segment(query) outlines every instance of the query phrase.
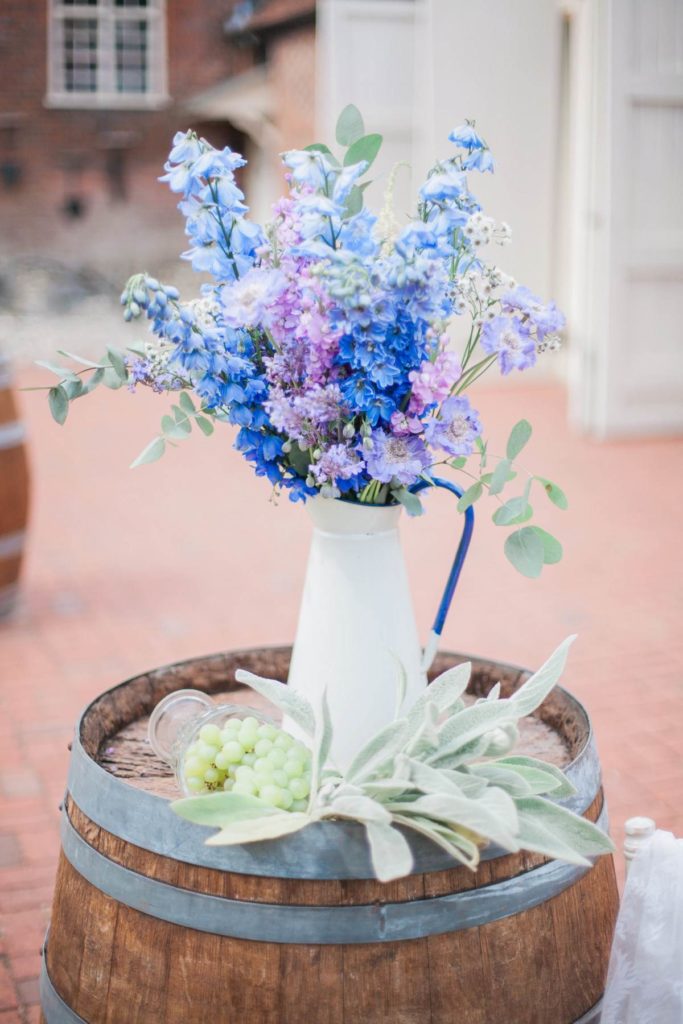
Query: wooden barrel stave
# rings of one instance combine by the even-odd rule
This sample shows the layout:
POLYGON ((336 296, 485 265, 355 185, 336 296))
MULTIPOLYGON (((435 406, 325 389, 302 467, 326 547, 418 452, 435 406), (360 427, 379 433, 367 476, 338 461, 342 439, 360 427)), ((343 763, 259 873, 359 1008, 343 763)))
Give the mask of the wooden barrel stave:
MULTIPOLYGON (((166 923, 111 898, 85 880, 62 854, 46 961, 50 981, 76 1014, 93 1024, 126 1022, 184 1024, 208 1018, 225 1022, 242 1013, 261 1023, 422 1024, 481 1024, 499 1020, 517 1024, 567 1024, 580 1019, 600 998, 618 901, 611 858, 603 857, 577 881, 541 905, 483 925, 413 939, 338 945, 250 941, 166 923)), ((193 865, 136 847, 93 822, 71 799, 66 806, 73 826, 88 843, 115 863, 174 886, 235 900, 292 907, 339 907, 420 901, 456 892, 473 892, 533 871, 545 862, 541 856, 523 853, 483 862, 476 876, 461 867, 415 875, 383 886, 371 878, 273 878, 193 865)), ((92 754, 131 717, 131 693, 124 687, 97 702, 98 713, 84 717, 79 737, 92 754)), ((171 669, 172 688, 196 684, 199 677, 210 690, 226 688, 226 670, 247 661, 244 653, 171 669)), ((150 710, 169 681, 167 670, 135 681, 150 710)), ((490 674, 475 664, 476 684, 484 689, 502 675, 507 686, 518 685, 523 676, 501 665, 490 674)), ((274 661, 282 677, 284 652, 252 652, 252 665, 263 672, 259 659, 274 661)), ((595 821, 603 804, 599 792, 585 814, 595 821)), ((551 707, 549 714, 568 719, 561 707, 551 707)))

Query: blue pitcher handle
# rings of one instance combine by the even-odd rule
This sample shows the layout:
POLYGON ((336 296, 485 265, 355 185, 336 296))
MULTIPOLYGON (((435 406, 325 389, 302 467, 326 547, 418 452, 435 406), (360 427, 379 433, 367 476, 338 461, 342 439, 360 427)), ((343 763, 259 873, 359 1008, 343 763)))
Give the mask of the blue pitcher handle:
MULTIPOLYGON (((438 649, 439 642, 470 543, 474 524, 474 510, 471 504, 464 513, 464 527, 456 553, 427 643, 424 650, 421 666, 422 671, 426 673, 431 666, 438 649)), ((419 482, 410 489, 412 493, 417 493, 433 485, 450 491, 460 499, 463 494, 463 490, 451 481, 434 477, 430 482, 425 480, 419 482)))

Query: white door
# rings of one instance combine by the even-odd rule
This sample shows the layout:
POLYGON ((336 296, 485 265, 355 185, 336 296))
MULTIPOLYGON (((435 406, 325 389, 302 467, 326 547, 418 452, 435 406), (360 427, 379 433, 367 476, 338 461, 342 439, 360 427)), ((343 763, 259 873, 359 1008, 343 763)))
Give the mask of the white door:
POLYGON ((601 437, 683 430, 683 146, 683 3, 679 0, 575 0, 569 7, 572 18, 573 67, 573 187, 574 227, 571 388, 573 418, 577 424, 601 437))

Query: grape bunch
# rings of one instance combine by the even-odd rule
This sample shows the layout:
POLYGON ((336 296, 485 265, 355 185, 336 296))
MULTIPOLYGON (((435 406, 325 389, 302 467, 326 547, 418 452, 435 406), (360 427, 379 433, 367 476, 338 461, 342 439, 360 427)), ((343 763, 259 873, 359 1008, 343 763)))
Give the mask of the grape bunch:
POLYGON ((245 718, 229 717, 221 727, 210 722, 202 726, 195 741, 187 748, 182 765, 182 775, 187 791, 194 794, 208 791, 227 790, 241 794, 255 796, 271 806, 284 810, 303 811, 307 809, 311 775, 311 751, 283 730, 250 716, 245 718))

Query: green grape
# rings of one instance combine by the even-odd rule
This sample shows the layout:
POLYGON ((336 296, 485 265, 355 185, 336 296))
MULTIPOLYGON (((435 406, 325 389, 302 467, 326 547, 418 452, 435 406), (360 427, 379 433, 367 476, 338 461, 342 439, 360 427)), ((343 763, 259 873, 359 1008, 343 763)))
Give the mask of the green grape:
POLYGON ((209 723, 201 727, 199 731, 199 736, 202 741, 213 746, 220 746, 221 731, 217 725, 209 723))
POLYGON ((221 777, 219 770, 214 767, 209 767, 204 774, 204 778, 205 782, 209 784, 213 784, 219 781, 221 777))
POLYGON ((185 775, 188 776, 192 776, 203 777, 204 773, 209 766, 209 762, 204 759, 197 756, 191 756, 186 758, 184 763, 185 775))
POLYGON ((278 731, 272 724, 264 723, 259 726, 257 731, 259 738, 263 738, 272 740, 278 735, 278 731))
POLYGON ((265 757, 263 758, 257 758, 253 766, 255 773, 268 778, 272 778, 273 768, 273 764, 265 757))
POLYGON ((256 753, 252 752, 248 752, 244 754, 242 760, 243 764, 253 767, 257 759, 256 753))
POLYGON ((303 799, 309 795, 310 791, 310 786, 309 781, 305 778, 291 778, 289 785, 289 789, 295 800, 303 799))
POLYGON ((310 752, 299 743, 295 743, 287 752, 287 760, 297 760, 304 764, 310 760, 310 752))
POLYGON ((204 789, 204 781, 201 777, 195 776, 189 776, 191 777, 186 777, 185 781, 187 788, 191 791, 196 792, 200 791, 204 789))
POLYGON ((234 780, 228 776, 223 783, 223 789, 227 791, 231 791, 234 785, 234 780))
POLYGON ((197 756, 205 758, 208 762, 213 762, 216 754, 220 748, 218 745, 211 744, 201 741, 197 752, 197 756))
POLYGON ((243 746, 236 740, 231 740, 222 747, 222 752, 230 763, 239 763, 241 760, 245 752, 243 746))
POLYGON ((241 729, 238 734, 237 737, 239 741, 245 749, 245 751, 252 752, 258 739, 256 733, 249 730, 241 729))
POLYGON ((269 784, 262 787, 259 794, 261 799, 272 806, 279 807, 282 805, 282 792, 281 788, 272 784, 269 784))
POLYGON ((248 716, 241 720, 241 728, 247 728, 257 734, 260 727, 260 723, 258 719, 253 716, 248 716))
POLYGON ((294 741, 292 737, 285 732, 280 732, 274 741, 274 746, 288 751, 293 745, 294 741))
POLYGON ((286 788, 280 790, 280 807, 285 810, 289 810, 292 807, 294 800, 290 791, 286 788))
POLYGON ((259 739, 254 748, 254 751, 258 757, 263 757, 271 751, 273 745, 270 739, 265 737, 259 739))
POLYGON ((272 780, 274 784, 284 788, 288 788, 290 780, 286 773, 281 769, 275 769, 272 774, 272 780))
POLYGON ((290 810, 297 812, 302 812, 307 810, 308 806, 308 801, 304 799, 293 799, 290 810))
POLYGON ((255 784, 251 782, 236 781, 232 787, 232 792, 248 796, 256 795, 257 791, 257 788, 255 784))
POLYGON ((280 768, 285 764, 286 758, 286 752, 280 748, 273 747, 266 755, 271 764, 276 768, 280 768))
POLYGON ((235 777, 237 781, 244 782, 253 782, 255 779, 255 773, 251 767, 244 765, 240 765, 235 770, 235 777))
POLYGON ((230 762, 225 754, 223 750, 219 750, 215 756, 214 761, 216 767, 223 770, 227 770, 229 768, 230 762))
POLYGON ((290 779, 301 777, 304 772, 304 766, 302 762, 295 760, 293 761, 287 760, 283 767, 284 771, 290 779))

